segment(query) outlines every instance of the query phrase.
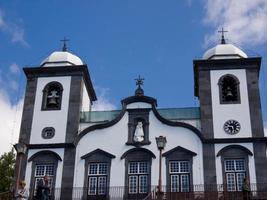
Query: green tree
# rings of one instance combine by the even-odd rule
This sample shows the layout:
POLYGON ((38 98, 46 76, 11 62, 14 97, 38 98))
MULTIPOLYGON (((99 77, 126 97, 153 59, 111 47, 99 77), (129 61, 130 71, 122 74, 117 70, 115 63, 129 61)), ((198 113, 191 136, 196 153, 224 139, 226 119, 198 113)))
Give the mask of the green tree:
POLYGON ((0 158, 0 193, 3 192, 9 191, 13 183, 14 177, 15 156, 14 150, 13 148, 11 151, 3 154, 0 158))

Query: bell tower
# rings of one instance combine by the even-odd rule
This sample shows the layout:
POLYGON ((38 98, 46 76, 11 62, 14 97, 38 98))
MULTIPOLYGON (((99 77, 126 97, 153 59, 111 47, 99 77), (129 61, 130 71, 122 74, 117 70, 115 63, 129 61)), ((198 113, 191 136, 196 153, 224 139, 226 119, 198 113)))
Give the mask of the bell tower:
MULTIPOLYGON (((27 144, 28 153, 28 159, 37 152, 41 152, 48 151, 58 155, 59 160, 53 168, 56 169, 53 175, 58 177, 56 179, 51 176, 51 180, 53 187, 72 188, 73 180, 75 157, 75 152, 74 139, 78 133, 81 111, 90 111, 92 103, 97 99, 87 66, 79 57, 67 51, 66 40, 64 44, 62 51, 55 51, 50 55, 37 67, 27 67, 23 69, 27 78, 27 82, 23 112, 19 142, 27 144)), ((28 177, 33 177, 30 171, 22 172, 22 178, 26 180, 29 187, 34 188, 34 183, 33 179, 28 177)), ((71 199, 72 195, 72 190, 61 190, 61 199, 71 199)), ((37 170, 37 166, 40 167, 38 163, 41 158, 38 158, 36 162, 32 162, 32 171, 37 170)), ((21 168, 25 169, 27 161, 25 158, 21 168)))
POLYGON ((216 166, 215 162, 216 154, 215 149, 217 149, 222 145, 226 145, 229 143, 239 144, 250 147, 256 152, 254 157, 256 172, 256 178, 258 183, 262 183, 267 181, 266 170, 263 166, 267 164, 265 151, 266 145, 264 142, 260 142, 260 138, 264 138, 264 133, 259 90, 259 74, 261 62, 261 57, 248 57, 242 50, 231 44, 226 43, 224 37, 224 31, 222 30, 222 36, 221 43, 206 51, 202 59, 194 60, 195 96, 199 98, 201 117, 201 131, 207 142, 203 146, 204 172, 205 183, 210 184, 217 184, 216 175, 216 166))

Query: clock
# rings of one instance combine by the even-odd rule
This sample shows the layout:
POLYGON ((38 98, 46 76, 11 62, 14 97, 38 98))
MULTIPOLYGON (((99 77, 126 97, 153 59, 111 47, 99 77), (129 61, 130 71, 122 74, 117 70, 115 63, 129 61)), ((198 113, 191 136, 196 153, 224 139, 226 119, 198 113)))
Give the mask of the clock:
POLYGON ((240 123, 238 121, 234 120, 229 120, 225 122, 223 127, 225 132, 232 135, 235 134, 236 134, 240 131, 241 127, 240 123))

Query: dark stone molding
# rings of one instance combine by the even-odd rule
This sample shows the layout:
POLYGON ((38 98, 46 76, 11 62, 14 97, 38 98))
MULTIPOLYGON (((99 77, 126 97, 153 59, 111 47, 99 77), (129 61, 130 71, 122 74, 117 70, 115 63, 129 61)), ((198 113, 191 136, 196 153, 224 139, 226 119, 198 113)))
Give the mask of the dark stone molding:
POLYGON ((199 130, 193 126, 189 124, 182 122, 171 121, 162 117, 157 110, 153 105, 152 110, 157 119, 164 124, 171 126, 178 127, 182 127, 190 130, 198 136, 201 141, 205 140, 204 139, 203 136, 199 130))
POLYGON ((95 130, 102 129, 110 127, 114 125, 120 121, 124 115, 126 111, 126 107, 124 106, 119 115, 114 119, 110 121, 103 123, 94 125, 84 129, 85 130, 81 131, 75 139, 74 143, 77 147, 77 145, 82 138, 83 137, 88 133, 93 131, 95 130))
POLYGON ((253 156, 253 154, 250 150, 243 146, 239 145, 231 145, 227 146, 223 148, 218 152, 216 156, 218 157, 224 154, 226 151, 234 149, 238 149, 238 150, 242 151, 248 155, 253 156))
POLYGON ((30 162, 37 158, 38 157, 40 157, 44 155, 46 156, 48 155, 55 158, 60 161, 62 161, 62 158, 55 152, 47 150, 43 150, 45 151, 40 151, 32 155, 28 160, 28 162, 30 162))
POLYGON ((259 71, 255 69, 247 69, 246 72, 247 85, 249 105, 250 119, 251 123, 252 137, 264 137, 264 131, 262 115, 261 102, 260 98, 259 85, 259 80, 258 75, 259 77, 259 71))
POLYGON ((43 149, 48 148, 52 149, 57 148, 75 148, 75 145, 72 143, 50 143, 48 144, 28 144, 27 147, 29 149, 43 149))
POLYGON ((199 97, 199 71, 221 70, 238 69, 254 69, 258 71, 260 70, 261 61, 261 57, 255 57, 253 58, 233 59, 226 59, 202 60, 194 60, 193 62, 194 68, 195 96, 199 97))
POLYGON ((267 142, 267 137, 259 137, 255 138, 250 137, 246 138, 226 138, 210 139, 206 139, 202 142, 207 143, 213 144, 226 143, 239 143, 254 142, 254 143, 259 142, 267 142))
POLYGON ((92 156, 93 155, 97 154, 101 154, 111 159, 115 158, 116 156, 110 153, 98 148, 99 149, 97 149, 82 156, 81 159, 87 159, 87 158, 92 156))
POLYGON ((149 139, 149 113, 151 109, 147 109, 141 108, 139 109, 127 109, 129 115, 128 130, 128 140, 126 143, 126 145, 132 145, 138 147, 151 144, 150 140, 149 139), (138 142, 134 141, 134 136, 135 132, 138 122, 142 122, 142 126, 144 134, 144 140, 140 142, 138 142))
POLYGON ((240 84, 239 80, 235 75, 231 74, 226 74, 222 76, 221 76, 218 82, 219 90, 220 105, 221 104, 239 104, 241 103, 240 88, 240 84), (230 77, 235 80, 236 84, 237 100, 235 101, 227 101, 223 100, 223 88, 222 90, 223 79, 227 77, 230 77))
POLYGON ((141 102, 151 104, 154 106, 157 106, 157 100, 151 97, 145 96, 131 96, 127 98, 126 98, 121 101, 123 108, 126 105, 137 102, 141 102))
MULTIPOLYGON (((94 125, 84 129, 85 130, 81 131, 75 139, 74 143, 77 147, 77 145, 79 142, 86 134, 95 130, 107 128, 112 126, 119 122, 122 118, 126 112, 127 110, 126 108, 128 103, 132 103, 135 102, 136 99, 136 98, 130 97, 125 99, 127 100, 125 101, 123 100, 122 106, 123 106, 121 111, 119 115, 114 119, 110 121, 103 123, 94 125)), ((163 123, 164 124, 171 126, 178 127, 182 127, 190 130, 197 135, 200 139, 200 140, 204 142, 204 138, 199 130, 193 126, 189 124, 182 122, 177 122, 171 121, 162 117, 157 110, 155 102, 153 98, 144 96, 140 96, 140 98, 144 97, 143 100, 148 98, 150 102, 151 104, 152 102, 152 110, 157 119, 163 123)), ((139 98, 137 95, 137 100, 139 98)), ((149 103, 147 100, 146 103, 149 103)), ((139 110, 137 109, 132 109, 135 110, 139 110)), ((150 144, 149 142, 146 144, 150 144)), ((138 101, 136 101, 136 102, 140 102, 138 101)))
POLYGON ((266 185, 262 184, 267 182, 267 163, 266 152, 267 146, 266 142, 259 142, 253 144, 254 156, 255 168, 256 176, 256 180, 259 185, 257 185, 257 189, 262 192, 265 188, 266 190, 266 185))
POLYGON ((172 154, 176 152, 183 152, 183 153, 188 155, 192 157, 197 155, 198 154, 194 152, 184 148, 180 146, 178 146, 162 154, 162 156, 167 157, 171 154, 172 154))
MULTIPOLYGON (((22 117, 20 131, 19 139, 19 143, 29 144, 30 140, 31 132, 33 116, 35 101, 36 92, 37 84, 37 78, 32 77, 34 78, 28 78, 27 81, 25 93, 25 94, 22 117)), ((27 157, 28 153, 26 153, 22 158, 20 168, 20 175, 19 179, 24 181, 25 177, 27 162, 27 157)), ((15 176, 17 179, 17 174, 19 166, 19 158, 18 154, 16 158, 15 171, 15 176)))
POLYGON ((91 101, 96 101, 97 99, 96 95, 90 76, 87 65, 76 65, 74 66, 70 66, 50 67, 39 67, 23 68, 25 74, 27 78, 47 77, 70 76, 83 76, 84 82, 91 101))
POLYGON ((141 153, 145 153, 151 157, 152 158, 156 158, 155 154, 149 150, 144 148, 134 148, 130 149, 123 153, 122 157, 121 155, 121 159, 122 159, 126 158, 129 154, 141 152, 141 153))
MULTIPOLYGON (((107 179, 107 190, 106 195, 110 194, 109 193, 110 177, 111 164, 111 160, 116 157, 115 156, 105 151, 100 149, 97 149, 81 157, 81 159, 83 159, 85 160, 84 165, 84 170, 85 168, 84 175, 84 188, 88 188, 88 170, 89 164, 94 163, 98 163, 102 162, 103 163, 107 163, 108 170, 107 179)), ((87 199, 87 190, 83 190, 83 198, 81 199, 87 199)), ((97 199, 97 194, 94 199, 97 199)), ((97 176, 96 174, 95 176, 97 176)))
POLYGON ((128 188, 129 186, 129 182, 128 177, 129 179, 128 167, 130 162, 148 162, 149 166, 148 172, 148 193, 144 194, 140 194, 141 196, 136 197, 135 195, 133 196, 127 192, 129 191, 127 190, 126 190, 125 195, 125 199, 144 199, 151 190, 151 170, 152 158, 155 158, 155 156, 150 150, 142 148, 134 148, 127 151, 122 155, 121 159, 125 159, 125 182, 124 184, 125 188, 128 188))
POLYGON ((193 157, 197 155, 196 153, 184 148, 180 146, 178 146, 164 153, 162 156, 167 157, 165 158, 166 170, 166 181, 168 188, 167 186, 167 191, 170 192, 171 190, 170 185, 171 187, 171 180, 170 176, 171 176, 169 169, 169 165, 170 161, 188 161, 189 163, 190 173, 189 178, 190 176, 190 185, 193 185, 193 179, 194 173, 192 168, 193 162, 193 157))
POLYGON ((247 149, 245 147, 243 148, 238 147, 239 145, 230 145, 228 149, 227 147, 224 151, 222 151, 220 155, 221 157, 222 174, 223 179, 223 183, 226 184, 226 179, 225 166, 224 161, 230 159, 228 160, 235 159, 244 159, 245 163, 245 169, 247 178, 249 179, 250 175, 249 170, 249 163, 248 154, 249 156, 251 152, 247 149), (230 147, 232 146, 232 148, 230 147))
MULTIPOLYGON (((69 100, 68 114, 67 121, 66 133, 65 142, 68 143, 73 143, 75 139, 77 136, 79 127, 80 111, 80 104, 82 97, 82 77, 80 76, 72 76, 71 79, 70 89, 69 100)), ((62 182, 61 187, 64 188, 71 188, 73 187, 74 175, 76 152, 76 148, 65 148, 64 151, 63 169, 62 174, 62 182)), ((68 200, 72 199, 72 192, 74 192, 70 189, 71 190, 62 190, 61 193, 61 198, 64 199, 68 200)))
MULTIPOLYGON (((30 196, 32 200, 33 198, 35 186, 34 188, 35 181, 34 179, 35 177, 35 173, 36 165, 39 164, 53 164, 54 166, 54 174, 53 178, 52 191, 54 190, 55 186, 57 172, 58 160, 59 162, 58 156, 55 152, 49 151, 44 151, 34 154, 37 156, 32 156, 31 158, 32 163, 31 180, 30 185, 29 185, 31 189, 30 192, 30 196), (48 152, 50 153, 45 153, 48 152), (36 155, 37 154, 39 155, 36 155)), ((26 169, 26 166, 25 167, 26 169)))
POLYGON ((212 188, 209 186, 214 185, 218 184, 217 183, 216 176, 216 171, 215 152, 215 145, 213 144, 205 144, 204 142, 203 147, 203 167, 204 179, 204 183, 205 191, 207 191, 211 190, 214 192, 218 189, 216 188, 212 188))
POLYGON ((63 95, 63 87, 61 83, 57 81, 54 81, 47 83, 44 88, 43 90, 42 103, 41 110, 44 111, 57 110, 61 110, 62 99, 63 95), (59 103, 58 101, 59 106, 54 108, 48 108, 47 105, 47 99, 49 87, 53 85, 55 85, 60 88, 60 91, 58 95, 59 95, 59 103))

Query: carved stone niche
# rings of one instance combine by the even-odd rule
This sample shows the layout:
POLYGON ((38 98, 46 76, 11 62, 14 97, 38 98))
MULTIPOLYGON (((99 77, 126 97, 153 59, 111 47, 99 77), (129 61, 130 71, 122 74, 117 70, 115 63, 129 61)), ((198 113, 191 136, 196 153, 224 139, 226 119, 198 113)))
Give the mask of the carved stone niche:
POLYGON ((128 130, 128 141, 125 143, 128 145, 139 146, 148 145, 152 142, 149 141, 149 113, 151 109, 129 109, 128 111, 129 115, 128 130))

